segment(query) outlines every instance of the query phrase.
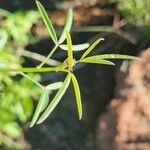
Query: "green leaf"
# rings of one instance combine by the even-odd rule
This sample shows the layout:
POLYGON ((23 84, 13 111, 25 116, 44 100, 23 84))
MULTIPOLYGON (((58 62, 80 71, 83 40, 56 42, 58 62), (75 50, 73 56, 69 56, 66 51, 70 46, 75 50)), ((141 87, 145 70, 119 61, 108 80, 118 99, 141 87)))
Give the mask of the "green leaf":
POLYGON ((71 74, 69 72, 62 86, 57 93, 47 108, 40 118, 37 123, 38 124, 42 123, 51 113, 60 101, 67 89, 70 83, 71 78, 71 74))
POLYGON ((8 35, 6 31, 2 30, 0 30, 0 51, 3 49, 8 39, 8 35))
POLYGON ((11 12, 8 11, 1 8, 0 7, 0 12, 1 16, 7 17, 7 16, 11 15, 11 12))
POLYGON ((107 60, 100 59, 102 58, 96 57, 99 55, 96 56, 88 57, 81 60, 78 62, 91 63, 99 64, 112 65, 116 65, 112 62, 107 60))
POLYGON ((14 121, 10 121, 10 122, 5 123, 3 127, 2 126, 1 131, 5 133, 6 136, 10 135, 9 136, 9 138, 17 138, 21 136, 22 132, 22 130, 20 126, 14 121))
POLYGON ((0 72, 29 72, 27 73, 31 72, 29 73, 34 72, 55 72, 56 70, 56 72, 60 71, 65 72, 69 72, 67 70, 60 67, 47 67, 43 68, 45 67, 41 68, 34 68, 30 67, 32 68, 0 68, 0 72))
POLYGON ((79 87, 78 82, 75 76, 74 75, 73 73, 72 75, 71 78, 72 76, 72 81, 75 93, 77 106, 78 109, 79 119, 83 118, 82 117, 82 107, 81 96, 79 87))
POLYGON ((71 37, 69 33, 67 31, 66 34, 67 43, 68 51, 68 67, 71 69, 73 65, 73 58, 72 45, 71 37))
POLYGON ((105 39, 101 38, 99 39, 90 46, 83 54, 80 60, 81 60, 87 56, 99 43, 101 41, 105 39))
MULTIPOLYGON (((83 43, 85 44, 72 45, 72 50, 75 51, 80 51, 84 50, 89 47, 89 44, 87 43, 83 43)), ((66 44, 62 44, 58 46, 63 50, 68 51, 67 45, 66 44)))
POLYGON ((140 58, 134 56, 119 54, 104 54, 95 56, 93 56, 97 59, 123 59, 136 60, 140 60, 140 58))
POLYGON ((57 82, 50 84, 45 87, 47 90, 51 91, 52 90, 56 90, 62 87, 63 83, 64 82, 57 82))
POLYGON ((65 25, 59 40, 59 44, 63 43, 66 38, 66 32, 70 32, 71 26, 72 26, 73 18, 73 12, 71 8, 69 8, 67 17, 65 25))
POLYGON ((36 0, 36 3, 40 13, 46 26, 51 37, 55 44, 57 43, 57 36, 54 28, 46 12, 44 8, 40 2, 36 0))
POLYGON ((49 97, 48 91, 44 89, 42 92, 40 99, 37 106, 33 117, 31 122, 30 127, 32 127, 36 122, 41 112, 42 112, 45 107, 49 97))

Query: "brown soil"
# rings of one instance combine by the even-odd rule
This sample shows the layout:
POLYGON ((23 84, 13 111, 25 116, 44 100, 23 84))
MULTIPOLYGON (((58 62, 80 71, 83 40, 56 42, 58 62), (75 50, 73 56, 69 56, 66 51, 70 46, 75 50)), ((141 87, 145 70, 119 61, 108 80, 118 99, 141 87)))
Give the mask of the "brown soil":
POLYGON ((150 146, 150 49, 148 49, 143 52, 140 54, 141 61, 133 61, 130 66, 129 69, 129 73, 126 77, 124 76, 119 75, 118 82, 118 86, 121 87, 119 92, 122 96, 121 92, 125 95, 126 93, 127 100, 121 99, 115 99, 113 100, 108 108, 108 112, 101 117, 99 121, 98 127, 97 134, 99 145, 102 150, 149 150, 150 146), (125 81, 124 86, 120 86, 122 82, 123 76, 125 81))
MULTIPOLYGON (((96 3, 97 4, 90 6, 92 5, 87 5, 85 6, 84 4, 80 5, 75 5, 74 3, 73 8, 74 16, 74 21, 73 26, 94 25, 106 25, 106 21, 108 24, 112 24, 113 20, 112 19, 115 13, 114 9, 113 8, 109 8, 105 7, 106 8, 100 8, 98 4, 96 3)), ((54 26, 59 29, 59 28, 64 26, 67 14, 67 10, 69 6, 67 8, 63 9, 56 10, 52 11, 47 11, 48 14, 50 19, 51 19, 54 26)), ((37 26, 33 28, 33 32, 38 35, 42 36, 46 36, 48 35, 47 30, 42 20, 36 25, 37 26)), ((72 7, 71 5, 70 7, 72 7)))

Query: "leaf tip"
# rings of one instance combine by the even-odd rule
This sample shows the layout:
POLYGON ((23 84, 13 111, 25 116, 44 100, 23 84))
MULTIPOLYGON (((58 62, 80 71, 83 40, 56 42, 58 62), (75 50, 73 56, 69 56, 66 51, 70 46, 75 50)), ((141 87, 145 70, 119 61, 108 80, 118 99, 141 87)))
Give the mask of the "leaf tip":
POLYGON ((43 122, 40 118, 36 123, 37 124, 41 124, 43 122))
POLYGON ((37 5, 41 3, 37 0, 35 0, 35 2, 37 5))
POLYGON ((136 57, 135 60, 142 61, 142 59, 138 57, 136 57))
POLYGON ((103 38, 99 38, 99 42, 102 41, 106 40, 103 38))
POLYGON ((111 65, 114 66, 115 66, 115 63, 111 62, 111 65))
POLYGON ((79 116, 79 120, 83 119, 82 118, 82 112, 79 116))
POLYGON ((33 127, 35 123, 33 123, 32 120, 29 126, 29 128, 33 127))
POLYGON ((68 10, 70 14, 71 12, 73 15, 73 11, 71 7, 70 6, 68 10))

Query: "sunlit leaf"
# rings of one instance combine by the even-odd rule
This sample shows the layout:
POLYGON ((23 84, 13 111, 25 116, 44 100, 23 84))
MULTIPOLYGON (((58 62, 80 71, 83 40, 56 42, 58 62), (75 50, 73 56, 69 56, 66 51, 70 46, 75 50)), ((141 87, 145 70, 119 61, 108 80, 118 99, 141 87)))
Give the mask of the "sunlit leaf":
POLYGON ((107 60, 104 60, 98 57, 97 56, 100 56, 98 55, 96 56, 94 56, 88 57, 81 60, 78 62, 91 63, 99 64, 112 65, 116 65, 112 62, 107 60))
POLYGON ((40 118, 37 123, 38 124, 42 123, 51 113, 60 101, 67 89, 70 83, 71 78, 71 74, 69 73, 66 78, 62 86, 57 93, 47 108, 40 118))
POLYGON ((104 54, 95 56, 93 56, 97 59, 123 59, 136 60, 141 60, 137 57, 128 55, 118 54, 104 54))
POLYGON ((43 110, 44 109, 49 97, 48 91, 47 90, 43 90, 39 101, 34 114, 31 122, 30 127, 32 127, 36 122, 40 114, 43 110))
POLYGON ((1 51, 3 47, 4 47, 6 43, 8 38, 8 33, 7 35, 6 31, 0 30, 0 51, 1 51))
POLYGON ((105 39, 101 38, 99 39, 90 46, 83 54, 80 60, 81 60, 87 56, 99 43, 101 41, 105 39))
POLYGON ((70 69, 72 68, 73 64, 73 58, 72 45, 71 37, 69 33, 67 31, 66 33, 66 37, 68 50, 68 65, 70 69))
POLYGON ((72 26, 73 18, 73 12, 71 8, 69 8, 67 17, 65 25, 59 40, 59 44, 63 43, 66 38, 66 32, 70 32, 71 26, 72 26))
POLYGON ((10 137, 13 138, 18 138, 20 135, 21 137, 22 131, 21 127, 16 123, 18 122, 12 121, 8 121, 10 122, 5 122, 3 127, 1 127, 1 131, 3 131, 7 136, 8 134, 10 139, 10 137))
POLYGON ((56 90, 62 87, 63 83, 64 82, 57 82, 50 84, 45 87, 47 90, 51 91, 52 90, 56 90))
POLYGON ((0 68, 0 72, 28 72, 26 73, 33 72, 54 72, 57 71, 55 72, 59 71, 66 72, 68 71, 60 67, 46 67, 44 68, 0 68))
POLYGON ((55 44, 56 42, 57 44, 57 36, 54 28, 46 12, 44 8, 40 2, 36 0, 36 3, 40 13, 46 26, 51 37, 55 44))
MULTIPOLYGON (((89 44, 87 43, 83 43, 85 44, 72 45, 72 50, 75 51, 80 51, 84 50, 89 47, 89 44)), ((68 50, 68 49, 67 45, 63 44, 59 45, 59 47, 63 50, 69 51, 68 50)))
POLYGON ((78 109, 79 119, 83 118, 82 117, 82 107, 81 96, 79 87, 78 82, 75 76, 72 74, 71 78, 72 76, 72 81, 75 93, 77 106, 78 109))
POLYGON ((12 14, 8 11, 1 8, 0 7, 0 12, 1 16, 8 17, 6 16, 10 15, 12 14))

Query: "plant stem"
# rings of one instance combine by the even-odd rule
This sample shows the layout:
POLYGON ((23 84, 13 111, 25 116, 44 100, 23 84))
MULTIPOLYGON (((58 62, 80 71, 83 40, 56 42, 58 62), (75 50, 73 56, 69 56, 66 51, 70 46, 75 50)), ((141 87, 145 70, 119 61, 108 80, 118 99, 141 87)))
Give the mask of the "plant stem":
POLYGON ((22 72, 19 72, 19 74, 20 74, 34 83, 39 87, 43 89, 44 87, 39 83, 33 79, 29 76, 22 72))
POLYGON ((41 64, 37 66, 37 68, 41 68, 49 59, 53 54, 58 47, 58 45, 55 45, 55 46, 46 58, 41 64))
POLYGON ((61 66, 57 66, 59 67, 47 67, 43 68, 45 67, 39 68, 35 68, 31 67, 27 68, 0 68, 0 72, 6 72, 4 73, 9 72, 22 72, 31 73, 35 72, 33 73, 38 72, 42 72, 40 73, 45 72, 67 72, 69 71, 63 68, 65 67, 61 66))

